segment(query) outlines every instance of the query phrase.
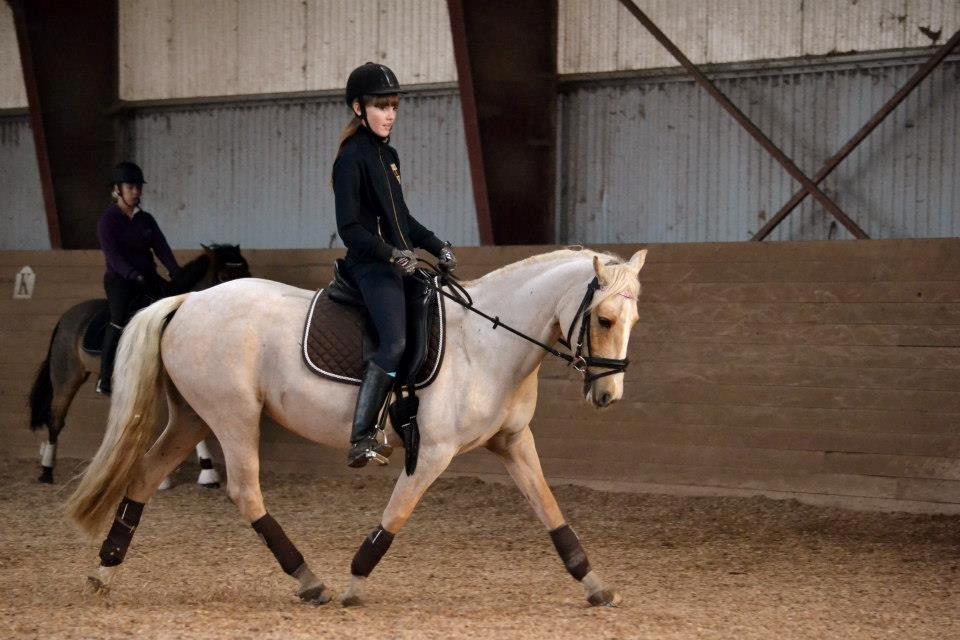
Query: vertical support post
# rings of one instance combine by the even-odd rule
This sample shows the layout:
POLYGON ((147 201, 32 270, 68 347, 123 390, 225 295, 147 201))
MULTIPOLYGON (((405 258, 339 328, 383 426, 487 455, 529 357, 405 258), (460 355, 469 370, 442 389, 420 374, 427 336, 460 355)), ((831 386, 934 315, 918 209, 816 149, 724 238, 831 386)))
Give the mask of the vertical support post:
POLYGON ((62 249, 58 210, 53 188, 53 182, 42 115, 42 108, 39 93, 24 5, 24 0, 9 0, 13 14, 26 92, 28 100, 30 121, 39 173, 49 240, 52 249, 62 249))

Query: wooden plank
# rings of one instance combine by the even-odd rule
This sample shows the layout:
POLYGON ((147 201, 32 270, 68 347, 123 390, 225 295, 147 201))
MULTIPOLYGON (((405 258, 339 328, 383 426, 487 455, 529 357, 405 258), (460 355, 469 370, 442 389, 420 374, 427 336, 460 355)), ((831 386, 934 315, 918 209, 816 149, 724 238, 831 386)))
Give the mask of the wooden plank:
MULTIPOLYGON (((734 345, 705 343, 645 342, 633 340, 629 352, 632 363, 681 363, 693 365, 724 362, 734 365, 762 365, 792 367, 836 367, 856 369, 878 368, 901 369, 931 369, 960 370, 960 349, 953 347, 858 346, 836 345, 748 344, 734 345)), ((551 376, 566 370, 548 360, 544 370, 549 370, 551 376)))
POLYGON ((687 445, 813 451, 832 453, 855 453, 937 457, 960 457, 960 441, 955 434, 871 433, 856 431, 841 431, 819 426, 784 428, 764 428, 729 426, 710 424, 683 424, 664 420, 636 422, 610 421, 587 426, 580 421, 551 419, 534 421, 532 428, 538 443, 547 439, 559 439, 566 442, 576 442, 585 447, 594 439, 619 441, 624 448, 644 447, 648 444, 683 446, 687 445))
POLYGON ((640 342, 694 342, 737 345, 742 344, 762 345, 783 344, 800 346, 807 345, 950 347, 960 347, 960 327, 953 325, 925 326, 921 325, 880 325, 802 324, 786 326, 774 324, 724 323, 640 323, 634 328, 632 340, 640 342))
POLYGON ((631 393, 635 385, 643 382, 672 383, 699 383, 705 385, 732 384, 754 386, 819 387, 857 389, 900 390, 927 390, 960 391, 960 370, 927 368, 913 369, 887 368, 803 367, 784 365, 773 365, 728 363, 671 363, 634 360, 625 381, 625 392, 631 393))
POLYGON ((738 303, 699 302, 683 303, 650 303, 641 301, 639 306, 640 323, 712 323, 791 324, 874 325, 960 325, 960 303, 940 303, 934 304, 916 303, 738 303))
POLYGON ((648 282, 644 285, 640 299, 642 303, 762 303, 783 302, 802 303, 960 303, 960 283, 956 280, 933 280, 908 282, 810 282, 680 283, 648 282))
POLYGON ((954 435, 960 422, 960 413, 898 410, 894 411, 870 409, 828 409, 812 407, 794 407, 680 403, 651 401, 629 405, 629 398, 605 411, 591 409, 581 400, 563 397, 550 402, 541 402, 537 408, 534 424, 542 420, 573 420, 592 430, 611 422, 635 423, 640 429, 645 424, 655 423, 684 424, 708 424, 723 428, 786 429, 800 427, 874 434, 879 433, 933 435, 954 435))

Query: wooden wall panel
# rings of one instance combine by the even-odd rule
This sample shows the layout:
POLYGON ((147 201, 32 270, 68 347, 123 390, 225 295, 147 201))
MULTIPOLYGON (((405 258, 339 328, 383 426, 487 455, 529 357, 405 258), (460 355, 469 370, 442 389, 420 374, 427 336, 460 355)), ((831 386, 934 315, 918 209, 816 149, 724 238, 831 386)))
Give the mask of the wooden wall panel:
MULTIPOLYGON (((855 242, 653 245, 641 279, 640 320, 632 340, 624 401, 604 412, 594 410, 581 399, 578 380, 558 362, 546 360, 541 372, 541 401, 533 425, 544 468, 550 480, 621 489, 741 495, 759 494, 860 507, 960 512, 960 241, 951 239, 855 242)), ((34 300, 0 299, 0 423, 7 436, 9 455, 35 457, 39 440, 26 430, 25 396, 59 313, 86 297, 100 295, 101 256, 96 252, 0 252, 0 285, 11 291, 14 272, 27 263, 38 273, 34 300)), ((255 275, 311 288, 327 283, 337 251, 246 251, 255 275)), ((266 466, 323 474, 354 473, 342 465, 342 454, 300 440, 272 424, 265 425, 263 455, 266 466)), ((97 444, 108 405, 86 385, 81 390, 61 447, 61 456, 90 456, 97 444)), ((492 247, 461 249, 462 277, 477 277, 497 267, 547 249, 542 247, 492 247)), ((494 456, 479 450, 456 459, 449 472, 504 479, 504 471, 494 456)), ((621 246, 608 249, 626 256, 637 247, 621 246)), ((396 467, 362 473, 395 474, 396 467)))

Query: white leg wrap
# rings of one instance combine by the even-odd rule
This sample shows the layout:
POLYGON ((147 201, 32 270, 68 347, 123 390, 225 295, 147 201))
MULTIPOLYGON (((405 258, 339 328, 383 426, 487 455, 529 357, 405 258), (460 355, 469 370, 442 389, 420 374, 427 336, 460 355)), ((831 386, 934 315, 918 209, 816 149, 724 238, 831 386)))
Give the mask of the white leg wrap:
POLYGON ((41 465, 45 467, 54 467, 56 450, 56 445, 45 442, 40 445, 40 451, 41 465))
POLYGON ((220 482, 220 477, 218 471, 215 469, 202 469, 198 478, 197 483, 203 485, 215 484, 220 482))
POLYGON ((196 452, 199 459, 211 459, 212 457, 208 447, 205 440, 201 440, 196 447, 196 452))

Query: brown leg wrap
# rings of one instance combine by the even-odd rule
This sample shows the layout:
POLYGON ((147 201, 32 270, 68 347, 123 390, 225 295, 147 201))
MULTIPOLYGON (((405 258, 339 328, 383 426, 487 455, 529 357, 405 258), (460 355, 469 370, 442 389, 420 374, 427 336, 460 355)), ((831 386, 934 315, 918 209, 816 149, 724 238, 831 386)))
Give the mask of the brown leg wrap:
POLYGON ((145 503, 135 502, 124 496, 118 507, 114 522, 108 534, 101 547, 100 556, 102 566, 109 567, 116 566, 122 563, 134 533, 140 521, 145 503))
POLYGON ((302 555, 289 539, 275 519, 268 513, 252 524, 253 529, 259 534, 261 538, 274 555, 284 572, 291 576, 305 563, 302 555))
POLYGON ((354 557, 351 564, 351 575, 361 577, 367 577, 377 565, 392 543, 394 535, 384 529, 381 524, 377 526, 364 540, 354 557))
POLYGON ((549 533, 556 549, 569 573, 578 581, 582 580, 590 571, 589 561, 576 534, 568 524, 565 524, 549 533))

